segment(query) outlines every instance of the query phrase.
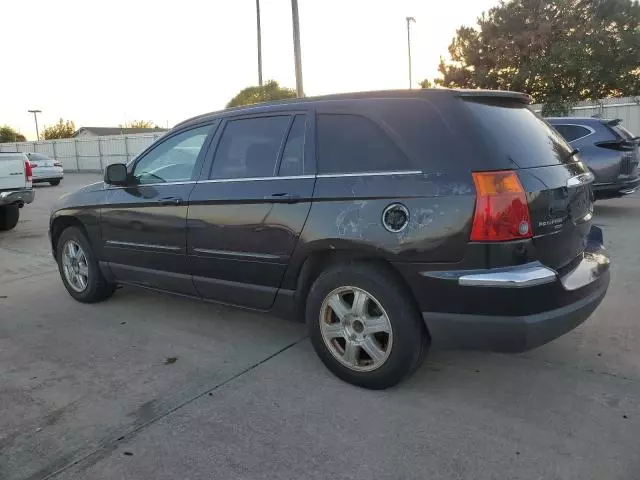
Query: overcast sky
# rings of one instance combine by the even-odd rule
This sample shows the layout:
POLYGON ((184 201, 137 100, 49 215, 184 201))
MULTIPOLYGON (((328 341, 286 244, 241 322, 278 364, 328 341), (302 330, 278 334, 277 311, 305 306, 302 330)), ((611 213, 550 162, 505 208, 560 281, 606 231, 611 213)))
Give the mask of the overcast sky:
MULTIPOLYGON (((183 0, 179 1, 113 0, 22 0, 3 2, 0 41, 4 48, 1 76, 0 125, 6 123, 18 129, 30 139, 35 139, 35 129, 29 109, 41 109, 40 125, 51 124, 61 117, 75 121, 76 126, 115 126, 128 120, 145 118, 169 127, 190 116, 222 108, 240 89, 257 83, 255 0, 183 0)), ((406 16, 415 16, 417 23, 412 24, 413 83, 436 76, 439 57, 447 54, 447 47, 460 24, 473 24, 478 16, 498 1, 490 0, 299 0, 304 89, 307 95, 377 89, 406 88, 408 84, 406 33, 406 16)), ((295 87, 290 0, 261 0, 263 60, 263 79, 275 79, 285 86, 295 87)))

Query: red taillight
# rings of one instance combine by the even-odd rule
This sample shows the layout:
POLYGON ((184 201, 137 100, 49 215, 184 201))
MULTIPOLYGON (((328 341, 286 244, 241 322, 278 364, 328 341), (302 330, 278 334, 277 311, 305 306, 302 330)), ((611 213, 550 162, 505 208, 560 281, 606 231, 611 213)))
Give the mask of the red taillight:
POLYGON ((25 178, 27 183, 32 182, 32 178, 33 174, 32 172, 32 168, 31 164, 27 161, 25 161, 25 178))
POLYGON ((471 235, 471 241, 502 241, 528 238, 532 237, 532 227, 526 195, 515 171, 497 171, 495 172, 476 172, 472 174, 477 194, 475 211, 471 235))

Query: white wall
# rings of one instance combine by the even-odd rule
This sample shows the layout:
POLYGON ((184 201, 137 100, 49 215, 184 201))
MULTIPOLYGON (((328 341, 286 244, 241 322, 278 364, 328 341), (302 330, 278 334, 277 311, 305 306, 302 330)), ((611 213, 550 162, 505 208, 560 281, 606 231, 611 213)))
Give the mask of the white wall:
POLYGON ((126 163, 165 133, 163 132, 151 133, 90 137, 84 137, 65 139, 10 143, 0 143, 0 152, 10 152, 14 151, 43 153, 61 162, 65 171, 74 171, 83 172, 102 171, 106 165, 114 163, 126 163))

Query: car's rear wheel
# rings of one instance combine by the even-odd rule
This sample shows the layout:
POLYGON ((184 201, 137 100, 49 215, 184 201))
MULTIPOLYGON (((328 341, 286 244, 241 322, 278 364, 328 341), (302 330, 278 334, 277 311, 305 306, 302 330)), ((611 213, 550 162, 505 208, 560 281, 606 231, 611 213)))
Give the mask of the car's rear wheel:
POLYGON ((391 387, 409 376, 420 364, 428 347, 428 334, 411 296, 385 267, 366 263, 352 263, 333 267, 322 273, 314 283, 307 298, 306 317, 310 338, 316 352, 327 368, 344 381, 366 388, 381 389, 391 387))
POLYGON ((81 302, 88 303, 98 302, 109 298, 115 291, 116 285, 107 281, 100 270, 97 260, 89 242, 81 230, 75 227, 69 227, 63 231, 57 243, 56 257, 61 277, 66 289, 73 298, 81 302))
POLYGON ((17 224, 19 220, 19 207, 16 205, 9 205, 0 207, 0 231, 7 231, 13 229, 17 224))
POLYGON ((55 180, 50 180, 49 182, 51 186, 56 186, 60 184, 61 180, 62 179, 53 179, 55 180))

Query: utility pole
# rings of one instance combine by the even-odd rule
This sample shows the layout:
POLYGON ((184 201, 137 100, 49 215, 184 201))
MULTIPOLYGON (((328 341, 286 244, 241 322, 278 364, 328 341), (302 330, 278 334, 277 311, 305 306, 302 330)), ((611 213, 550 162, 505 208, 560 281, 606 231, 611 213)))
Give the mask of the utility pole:
POLYGON ((41 110, 37 110, 33 109, 35 110, 28 110, 29 113, 33 113, 34 117, 36 130, 37 138, 38 142, 40 140, 39 135, 38 123, 37 116, 38 113, 41 113, 41 110))
POLYGON ((409 89, 412 89, 412 69, 411 48, 410 22, 414 22, 415 23, 416 21, 414 17, 406 17, 407 27, 408 56, 409 76, 409 89))
POLYGON ((262 67, 262 58, 261 35, 261 31, 260 8, 260 0, 256 0, 256 9, 257 31, 257 44, 258 66, 258 72, 259 86, 263 86, 262 67))
POLYGON ((296 85, 297 97, 299 98, 304 97, 302 73, 301 59, 300 38, 299 25, 298 4, 297 0, 291 0, 292 11, 293 27, 294 54, 295 60, 296 85))

